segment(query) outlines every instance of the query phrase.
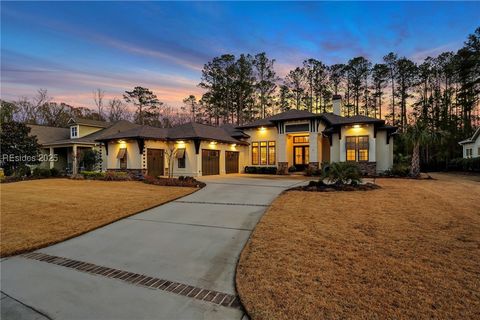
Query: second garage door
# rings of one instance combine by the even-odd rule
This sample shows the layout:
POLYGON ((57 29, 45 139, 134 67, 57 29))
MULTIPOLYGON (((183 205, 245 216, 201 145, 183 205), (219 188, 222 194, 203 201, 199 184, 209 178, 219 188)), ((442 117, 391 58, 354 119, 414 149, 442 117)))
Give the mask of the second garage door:
POLYGON ((203 149, 202 152, 202 175, 218 175, 220 171, 219 169, 220 161, 219 162, 220 155, 220 151, 216 150, 207 150, 203 149))
POLYGON ((239 171, 239 152, 231 151, 225 151, 225 169, 227 174, 232 173, 238 173, 239 171))

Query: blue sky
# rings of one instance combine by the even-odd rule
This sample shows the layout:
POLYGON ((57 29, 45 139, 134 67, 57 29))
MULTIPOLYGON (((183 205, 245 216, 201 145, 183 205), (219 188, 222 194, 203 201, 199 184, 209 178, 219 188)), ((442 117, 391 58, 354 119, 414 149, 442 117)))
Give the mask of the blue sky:
POLYGON ((227 52, 232 54, 267 52, 269 57, 276 59, 276 70, 282 76, 290 69, 301 64, 305 58, 316 58, 327 64, 345 62, 352 57, 362 55, 378 63, 384 55, 391 51, 418 61, 425 57, 460 48, 467 35, 480 25, 480 2, 295 2, 243 2, 239 3, 165 2, 1 2, 1 95, 3 99, 16 99, 20 96, 32 96, 38 88, 46 88, 55 100, 88 107, 92 105, 92 91, 96 88, 104 89, 108 98, 121 95, 124 91, 138 85, 145 86, 153 90, 161 100, 173 106, 180 106, 183 98, 192 93, 200 96, 201 90, 196 86, 200 80, 202 65, 213 57, 227 52))

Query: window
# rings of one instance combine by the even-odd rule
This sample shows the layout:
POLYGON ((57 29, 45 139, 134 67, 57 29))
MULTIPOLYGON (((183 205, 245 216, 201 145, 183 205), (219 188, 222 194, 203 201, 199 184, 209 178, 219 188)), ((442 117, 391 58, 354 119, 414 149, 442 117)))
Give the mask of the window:
POLYGON ((346 137, 346 160, 349 161, 356 161, 356 137, 346 137))
POLYGON ((258 160, 259 152, 259 143, 257 142, 252 142, 252 165, 257 165, 259 164, 258 160))
POLYGON ((293 143, 309 143, 309 136, 294 136, 293 139, 293 143))
POLYGON ((78 130, 77 126, 72 126, 71 129, 71 135, 72 139, 73 137, 77 137, 78 135, 78 130))
POLYGON ((346 161, 368 161, 369 157, 369 136, 359 136, 357 137, 346 137, 346 161))
POLYGON ((177 160, 178 168, 184 168, 186 167, 185 152, 185 148, 179 148, 178 150, 177 148, 176 156, 177 160))
POLYGON ((117 159, 119 159, 120 163, 120 169, 127 169, 127 149, 125 148, 120 148, 118 153, 117 155, 117 159))
POLYGON ((275 165, 276 160, 275 157, 275 142, 273 141, 269 141, 268 144, 268 164, 271 165, 275 165))
POLYGON ((275 165, 276 161, 276 146, 275 141, 257 141, 252 143, 252 165, 275 165))
POLYGON ((473 155, 473 150, 472 148, 468 148, 467 150, 466 148, 466 156, 467 158, 471 158, 473 155))
POLYGON ((362 137, 358 137, 358 141, 357 145, 358 149, 358 161, 368 161, 369 155, 369 137, 367 136, 360 136, 362 137))
POLYGON ((266 165, 267 163, 267 142, 260 142, 260 164, 262 165, 266 165))

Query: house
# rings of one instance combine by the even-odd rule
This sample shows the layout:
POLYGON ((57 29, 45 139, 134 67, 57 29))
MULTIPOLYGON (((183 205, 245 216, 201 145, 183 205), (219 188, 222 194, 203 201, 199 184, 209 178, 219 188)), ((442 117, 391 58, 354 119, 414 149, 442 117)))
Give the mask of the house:
POLYGON ((31 128, 30 136, 36 136, 37 140, 41 147, 41 153, 48 156, 45 161, 41 162, 39 166, 43 168, 55 168, 62 172, 66 172, 77 173, 79 166, 80 155, 85 150, 89 150, 93 149, 98 150, 102 153, 102 170, 106 169, 105 164, 106 156, 101 144, 96 141, 104 136, 109 135, 139 126, 124 120, 111 123, 101 121, 85 119, 75 119, 73 118, 68 121, 69 128, 64 128, 36 125, 27 125, 31 128))
POLYGON ((315 113, 299 110, 292 110, 250 123, 239 127, 248 136, 250 165, 257 166, 277 166, 279 173, 286 173, 290 167, 296 170, 303 170, 308 167, 318 168, 322 163, 341 162, 349 161, 356 162, 365 173, 373 174, 387 170, 393 165, 393 141, 392 136, 396 131, 396 127, 386 125, 384 120, 360 115, 345 117, 341 115, 341 96, 334 96, 333 103, 333 113, 315 113))
POLYGON ((373 174, 387 170, 393 165, 393 137, 397 127, 386 125, 384 120, 359 115, 350 117, 341 116, 341 97, 334 96, 334 113, 321 113, 317 114, 299 110, 291 110, 241 126, 226 125, 219 127, 195 123, 189 123, 171 128, 158 128, 147 126, 142 126, 110 135, 105 135, 95 141, 102 143, 106 156, 106 170, 135 172, 154 176, 172 174, 176 176, 197 176, 243 172, 245 166, 276 166, 279 173, 286 173, 290 167, 301 170, 311 167, 317 168, 323 163, 352 161, 357 163, 365 173, 373 174))
POLYGON ((471 138, 464 140, 458 143, 463 147, 463 158, 471 158, 480 157, 480 126, 475 132, 471 138))
POLYGON ((103 144, 106 155, 106 169, 112 171, 124 171, 153 176, 168 175, 169 171, 175 176, 194 176, 237 173, 249 162, 245 156, 248 152, 248 144, 244 139, 246 135, 232 127, 225 128, 196 123, 188 123, 171 128, 159 128, 148 126, 142 126, 103 137, 97 140, 103 144))

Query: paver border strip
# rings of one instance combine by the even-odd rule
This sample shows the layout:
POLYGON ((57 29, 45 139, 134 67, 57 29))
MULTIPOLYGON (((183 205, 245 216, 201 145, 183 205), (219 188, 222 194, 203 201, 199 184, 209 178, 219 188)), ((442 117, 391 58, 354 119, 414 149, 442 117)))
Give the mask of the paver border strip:
POLYGON ((243 310, 238 296, 230 294, 193 286, 191 285, 163 279, 118 269, 111 268, 86 262, 71 259, 63 257, 55 256, 37 252, 20 254, 19 256, 28 259, 35 260, 67 268, 86 273, 119 280, 127 283, 133 285, 141 286, 156 290, 160 290, 190 298, 226 307, 243 310))

